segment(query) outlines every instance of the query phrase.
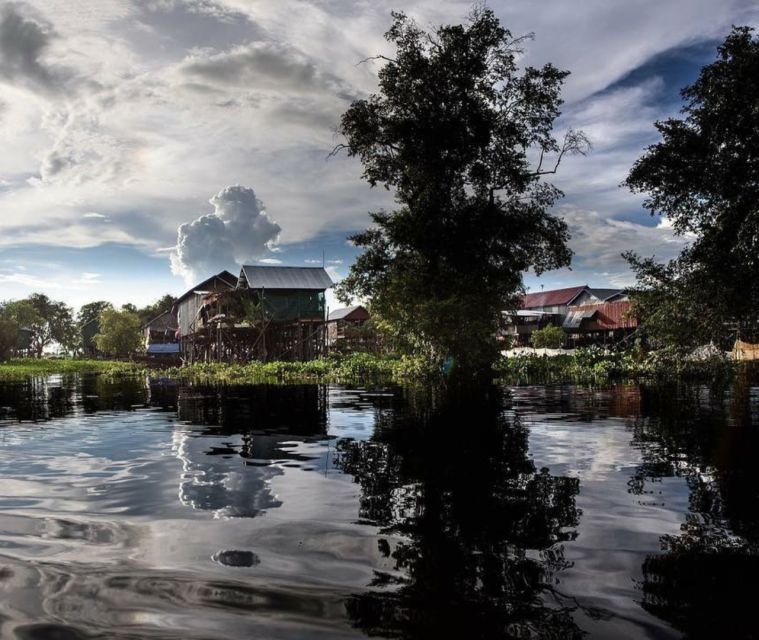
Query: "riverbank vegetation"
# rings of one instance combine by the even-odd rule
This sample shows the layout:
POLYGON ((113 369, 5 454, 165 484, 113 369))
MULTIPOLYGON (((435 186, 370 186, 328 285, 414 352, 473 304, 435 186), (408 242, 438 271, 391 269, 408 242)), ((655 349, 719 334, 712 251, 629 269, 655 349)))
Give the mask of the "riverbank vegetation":
POLYGON ((710 381, 727 378, 744 370, 754 377, 759 371, 759 362, 738 362, 731 359, 724 353, 715 350, 692 353, 685 353, 672 349, 664 349, 648 352, 639 349, 607 351, 597 347, 575 349, 574 353, 549 356, 535 353, 527 353, 499 360, 495 368, 496 377, 510 384, 557 384, 566 383, 589 384, 603 384, 620 381, 648 380, 665 381, 681 380, 710 381))
POLYGON ((365 353, 353 353, 345 355, 336 355, 305 362, 272 362, 264 363, 255 361, 243 364, 231 363, 201 363, 166 368, 146 367, 145 363, 125 361, 71 359, 23 358, 0 363, 0 379, 23 378, 47 375, 73 373, 99 373, 107 375, 149 375, 153 377, 165 377, 180 380, 223 384, 288 383, 336 383, 357 384, 380 383, 405 383, 429 381, 441 376, 440 370, 422 358, 400 355, 376 355, 365 353))
POLYGON ((380 383, 410 383, 431 381, 441 376, 440 371, 423 358, 400 355, 376 355, 365 353, 353 353, 346 355, 334 355, 306 362, 251 362, 243 364, 217 363, 199 363, 161 370, 159 375, 190 381, 233 384, 258 383, 336 383, 357 384, 380 383))
POLYGON ((78 359, 28 358, 19 358, 0 363, 0 379, 23 378, 47 375, 75 373, 99 373, 111 375, 129 375, 144 372, 144 365, 135 362, 102 360, 78 359))

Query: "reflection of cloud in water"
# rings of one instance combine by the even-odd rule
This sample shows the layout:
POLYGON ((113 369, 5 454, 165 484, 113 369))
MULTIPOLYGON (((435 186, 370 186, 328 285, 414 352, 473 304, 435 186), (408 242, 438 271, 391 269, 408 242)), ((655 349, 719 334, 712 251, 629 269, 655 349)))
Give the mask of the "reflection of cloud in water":
POLYGON ((214 511, 215 517, 253 517, 270 508, 280 507, 281 502, 272 495, 270 484, 272 478, 284 472, 273 465, 250 465, 238 454, 244 443, 241 435, 213 437, 194 437, 191 431, 176 431, 173 436, 173 451, 182 462, 183 470, 179 490, 179 499, 185 505, 197 509, 214 511), (209 449, 214 440, 223 445, 222 454, 214 454, 209 449))

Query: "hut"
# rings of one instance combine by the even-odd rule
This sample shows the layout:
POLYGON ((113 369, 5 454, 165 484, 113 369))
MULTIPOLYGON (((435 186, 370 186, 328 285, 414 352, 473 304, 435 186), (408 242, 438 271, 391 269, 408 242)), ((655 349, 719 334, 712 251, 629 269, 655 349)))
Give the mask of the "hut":
POLYGON ((337 309, 330 312, 328 317, 327 326, 327 342, 328 346, 333 347, 350 339, 351 329, 360 327, 365 324, 370 317, 369 311, 361 305, 337 309))
POLYGON ((181 303, 188 307, 183 319, 181 306, 178 317, 185 359, 191 361, 308 360, 324 353, 326 339, 325 292, 333 283, 323 268, 244 265, 233 287, 227 275, 221 278, 223 286, 211 291, 205 282, 192 291, 197 294, 190 303, 180 298, 181 303), (186 319, 191 314, 193 319, 189 324, 186 319))
POLYGON ((177 343, 177 334, 178 325, 176 317, 171 310, 167 310, 143 325, 143 332, 146 351, 152 345, 177 343))
POLYGON ((334 284, 323 267, 261 266, 244 265, 241 269, 237 286, 238 294, 249 306, 254 317, 255 330, 251 334, 257 347, 251 355, 260 360, 309 360, 322 354, 325 350, 326 334, 326 290, 334 284))
POLYGON ((185 360, 190 361, 196 360, 198 355, 204 351, 206 339, 205 332, 207 318, 207 311, 206 298, 210 295, 234 289, 238 280, 230 271, 225 270, 208 278, 186 292, 176 300, 170 312, 176 319, 177 328, 175 334, 176 339, 180 345, 180 351, 185 360))

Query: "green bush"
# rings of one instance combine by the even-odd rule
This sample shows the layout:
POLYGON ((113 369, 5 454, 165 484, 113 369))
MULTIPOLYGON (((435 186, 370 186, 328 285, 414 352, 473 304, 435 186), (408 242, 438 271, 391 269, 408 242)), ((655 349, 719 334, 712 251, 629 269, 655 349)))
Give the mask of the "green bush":
POLYGON ((531 340, 533 347, 537 348, 560 349, 564 341, 564 331, 559 327, 550 325, 541 329, 537 329, 532 333, 531 340))

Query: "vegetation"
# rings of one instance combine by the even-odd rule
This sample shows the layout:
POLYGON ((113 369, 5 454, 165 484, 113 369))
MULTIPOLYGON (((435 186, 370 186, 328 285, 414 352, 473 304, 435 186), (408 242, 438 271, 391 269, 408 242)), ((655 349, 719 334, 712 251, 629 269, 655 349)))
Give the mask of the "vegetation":
POLYGON ((402 13, 396 13, 385 38, 396 47, 394 57, 377 56, 385 65, 379 70, 379 93, 353 103, 341 118, 340 130, 347 142, 337 146, 362 160, 365 179, 373 186, 380 184, 394 191, 399 208, 370 214, 373 227, 350 238, 363 252, 337 290, 341 299, 370 299, 379 326, 399 346, 441 362, 449 354, 464 371, 478 371, 494 362, 498 349, 495 337, 504 308, 513 307, 522 289, 522 275, 528 268, 538 273, 569 264, 566 223, 548 212, 562 192, 541 178, 556 171, 565 154, 586 152, 589 143, 582 133, 569 131, 560 144, 552 135, 553 123, 559 114, 561 86, 568 73, 548 64, 540 68, 517 68, 526 38, 512 36, 489 9, 476 9, 467 25, 441 26, 428 34, 402 13))
POLYGON ((255 361, 244 364, 202 363, 164 370, 160 373, 168 377, 197 381, 235 384, 252 383, 334 382, 339 383, 419 382, 440 377, 440 371, 431 368, 428 361, 420 357, 400 356, 380 356, 363 353, 354 353, 346 355, 336 355, 305 362, 272 362, 264 363, 255 361))
POLYGON ((653 379, 662 381, 678 379, 713 380, 729 376, 739 370, 759 372, 755 363, 741 363, 730 360, 724 354, 716 353, 701 355, 683 355, 678 349, 663 349, 646 353, 639 349, 608 352, 598 347, 576 349, 574 353, 551 356, 532 354, 523 354, 515 357, 503 358, 496 364, 497 376, 508 383, 533 383, 537 384, 560 383, 601 383, 620 380, 653 379))
POLYGON ((25 378, 33 376, 72 373, 100 373, 112 375, 123 375, 141 373, 145 370, 143 366, 132 362, 125 362, 101 360, 73 359, 25 358, 19 358, 0 364, 0 379, 17 378, 25 378))
POLYGON ((19 327, 17 322, 11 318, 0 316, 0 361, 7 361, 11 356, 12 352, 16 349, 19 338, 19 327))
POLYGON ((632 294, 649 337, 655 346, 689 347, 713 341, 724 346, 738 335, 744 340, 759 341, 759 129, 755 121, 759 105, 759 41, 748 27, 736 27, 719 48, 717 60, 703 68, 696 82, 681 92, 686 101, 681 118, 671 118, 655 124, 663 139, 649 148, 633 167, 626 183, 634 191, 648 194, 645 206, 654 214, 664 215, 671 222, 676 233, 689 237, 690 244, 676 259, 664 264, 631 253, 625 254, 637 276, 637 285, 632 294))
POLYGON ((127 310, 118 311, 113 309, 107 309, 99 315, 99 331, 95 338, 95 342, 99 350, 105 353, 116 356, 129 356, 140 348, 142 340, 140 320, 137 314, 127 310))
POLYGON ((562 347, 564 340, 564 331, 559 327, 553 325, 549 325, 543 328, 535 330, 531 336, 531 340, 533 347, 537 348, 558 349, 562 347))
POLYGON ((26 299, 4 303, 1 316, 11 319, 20 327, 31 329, 31 348, 37 356, 41 358, 44 348, 56 342, 66 350, 74 349, 77 341, 77 334, 74 323, 72 309, 62 302, 52 300, 43 294, 33 293, 26 299))

